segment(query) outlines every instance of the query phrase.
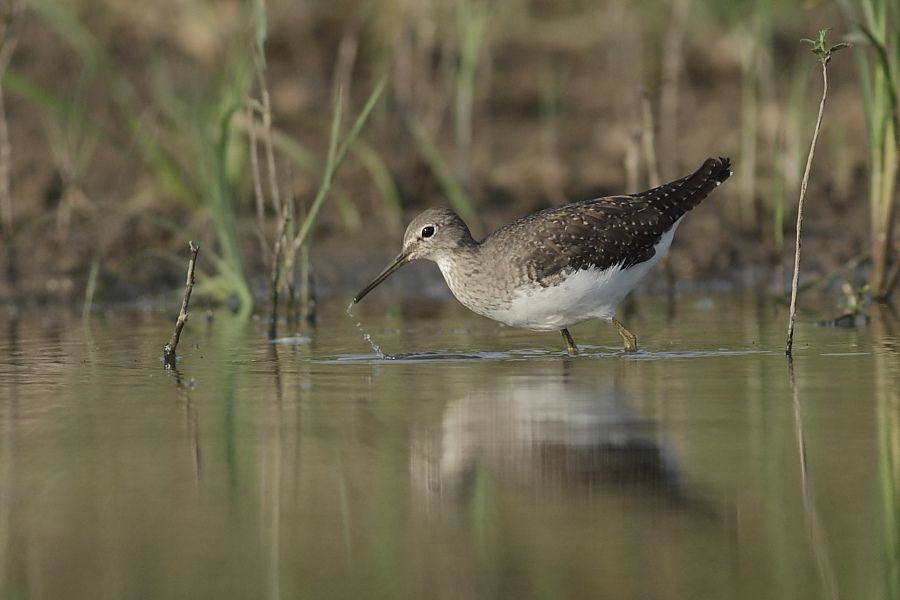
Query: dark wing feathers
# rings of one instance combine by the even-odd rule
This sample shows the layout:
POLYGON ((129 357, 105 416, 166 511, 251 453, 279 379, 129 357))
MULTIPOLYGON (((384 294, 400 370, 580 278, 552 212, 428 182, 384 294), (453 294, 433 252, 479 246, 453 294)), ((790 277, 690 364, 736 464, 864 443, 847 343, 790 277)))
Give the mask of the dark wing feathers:
POLYGON ((556 274, 593 267, 603 269, 618 265, 627 268, 650 259, 656 254, 654 247, 684 214, 696 206, 713 190, 731 175, 729 158, 709 158, 694 174, 638 194, 599 198, 544 210, 519 220, 495 232, 484 243, 501 247, 501 253, 525 267, 529 277, 547 285, 553 285, 556 274))
POLYGON ((673 218, 672 223, 697 205, 731 175, 730 158, 708 158, 697 171, 686 177, 634 195, 634 197, 650 200, 655 208, 662 213, 669 213, 673 218))

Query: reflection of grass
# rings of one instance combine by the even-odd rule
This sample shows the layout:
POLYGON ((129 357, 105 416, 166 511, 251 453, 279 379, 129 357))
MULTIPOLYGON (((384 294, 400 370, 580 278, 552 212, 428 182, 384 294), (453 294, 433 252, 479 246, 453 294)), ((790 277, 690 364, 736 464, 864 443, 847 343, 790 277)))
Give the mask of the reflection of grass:
MULTIPOLYGON (((236 365, 245 345, 248 321, 244 315, 236 315, 217 319, 213 343, 216 348, 215 354, 218 364, 214 372, 220 376, 215 379, 216 397, 220 403, 221 417, 221 432, 223 443, 224 463, 226 467, 229 491, 233 494, 237 494, 241 487, 241 462, 248 458, 245 451, 239 447, 242 441, 238 426, 240 419, 238 412, 241 405, 239 401, 240 380, 244 375, 244 369, 236 365)), ((248 465, 254 464, 248 461, 248 465)))
MULTIPOLYGON (((878 423, 878 481, 882 503, 883 522, 881 528, 884 538, 884 563, 886 567, 883 598, 900 598, 900 418, 898 418, 898 401, 895 390, 893 399, 885 388, 878 395, 877 419, 878 423)), ((875 358, 879 363, 883 359, 875 358)))
MULTIPOLYGON (((885 347, 873 353, 876 388, 875 394, 877 433, 877 491, 880 495, 882 517, 881 522, 875 521, 882 536, 884 546, 883 551, 884 578, 879 597, 888 598, 900 598, 900 390, 900 372, 895 364, 894 352, 891 348, 885 347)), ((881 318, 873 320, 877 337, 885 341, 897 338, 897 318, 888 307, 881 310, 881 318)))

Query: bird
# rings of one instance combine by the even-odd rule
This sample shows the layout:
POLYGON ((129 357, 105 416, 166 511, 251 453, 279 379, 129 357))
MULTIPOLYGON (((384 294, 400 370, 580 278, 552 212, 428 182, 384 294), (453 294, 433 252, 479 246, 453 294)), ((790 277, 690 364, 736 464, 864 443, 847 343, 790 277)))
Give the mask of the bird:
POLYGON ((730 158, 707 158, 699 169, 689 175, 640 193, 601 197, 537 211, 500 228, 481 241, 475 240, 465 222, 451 209, 444 207, 427 208, 412 220, 405 231, 401 250, 397 257, 352 299, 355 305, 402 266, 419 259, 434 261, 456 299, 475 313, 513 327, 539 331, 560 331, 570 355, 578 355, 578 348, 568 328, 594 318, 612 323, 622 338, 625 352, 637 352, 637 337, 616 318, 616 307, 668 250, 682 218, 732 175, 730 158))

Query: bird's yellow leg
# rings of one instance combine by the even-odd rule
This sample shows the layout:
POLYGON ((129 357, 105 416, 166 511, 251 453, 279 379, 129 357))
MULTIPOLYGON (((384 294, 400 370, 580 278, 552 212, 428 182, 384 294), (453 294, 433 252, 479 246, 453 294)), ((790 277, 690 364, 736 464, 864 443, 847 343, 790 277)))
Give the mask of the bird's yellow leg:
POLYGON ((578 355, 578 349, 572 337, 567 328, 563 328, 561 331, 562 336, 566 342, 569 355, 574 356, 578 355))
POLYGON ((626 352, 637 352, 637 337, 627 329, 621 322, 614 318, 610 320, 616 327, 624 342, 624 348, 626 352))

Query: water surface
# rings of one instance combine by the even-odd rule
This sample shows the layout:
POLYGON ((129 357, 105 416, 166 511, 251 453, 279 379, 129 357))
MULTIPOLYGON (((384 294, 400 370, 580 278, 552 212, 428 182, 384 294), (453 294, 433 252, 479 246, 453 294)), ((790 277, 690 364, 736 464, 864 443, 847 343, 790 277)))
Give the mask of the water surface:
POLYGON ((571 330, 585 354, 569 359, 559 336, 513 330, 469 314, 453 303, 388 307, 372 302, 348 318, 340 301, 325 309, 317 328, 279 344, 266 343, 263 323, 219 314, 208 324, 197 313, 184 331, 178 374, 164 372, 159 357, 172 325, 169 316, 114 313, 84 321, 63 314, 29 313, 0 332, 0 598, 442 598, 475 597, 558 598, 898 598, 900 582, 900 348, 898 318, 875 310, 871 326, 859 329, 816 328, 814 314, 800 317, 793 385, 781 348, 785 317, 775 305, 743 297, 696 297, 669 304, 643 299, 628 320, 644 351, 624 356, 614 328, 597 322, 571 330), (377 357, 356 326, 357 321, 388 356, 377 357))

